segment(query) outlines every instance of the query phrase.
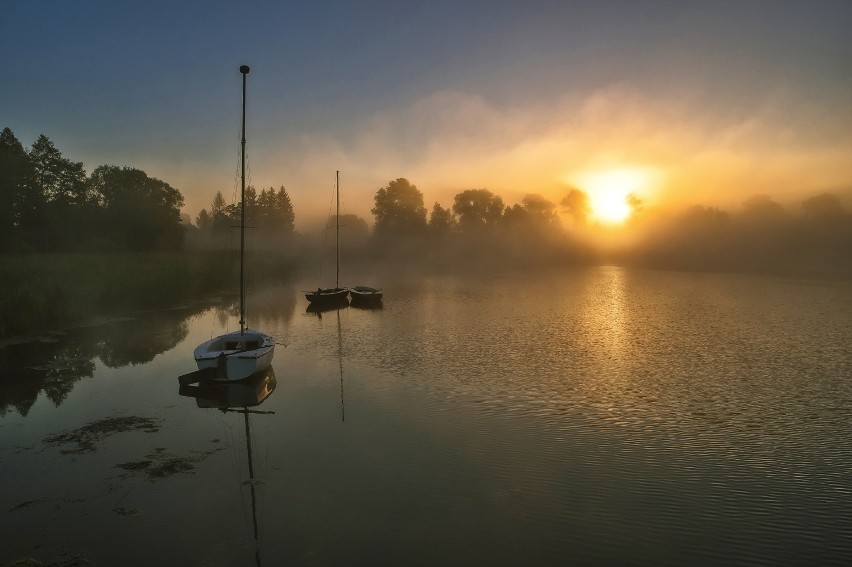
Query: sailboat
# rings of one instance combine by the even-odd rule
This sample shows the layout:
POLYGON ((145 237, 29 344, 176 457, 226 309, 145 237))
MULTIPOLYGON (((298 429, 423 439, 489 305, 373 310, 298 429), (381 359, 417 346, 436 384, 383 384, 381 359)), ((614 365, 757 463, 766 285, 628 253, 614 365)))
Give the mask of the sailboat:
POLYGON ((208 378, 227 381, 243 380, 268 368, 274 355, 275 341, 273 337, 260 331, 246 328, 245 323, 245 152, 246 136, 245 132, 246 102, 246 77, 250 70, 249 66, 243 65, 239 68, 242 75, 242 126, 241 149, 241 209, 240 234, 240 330, 225 334, 204 342, 195 349, 194 355, 199 371, 211 370, 208 378))
POLYGON ((340 288, 339 277, 340 273, 339 258, 340 240, 339 235, 340 221, 339 176, 339 170, 336 173, 336 219, 335 223, 336 231, 336 282, 334 288, 319 288, 315 291, 306 291, 305 296, 312 306, 322 307, 327 306, 342 306, 348 304, 347 296, 349 292, 349 288, 340 288))

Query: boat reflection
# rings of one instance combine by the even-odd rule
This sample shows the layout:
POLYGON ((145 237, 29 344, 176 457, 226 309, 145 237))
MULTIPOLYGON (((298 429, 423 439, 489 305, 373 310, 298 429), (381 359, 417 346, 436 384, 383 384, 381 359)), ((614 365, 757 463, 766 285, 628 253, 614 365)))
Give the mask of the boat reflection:
MULTIPOLYGON (((270 366, 264 371, 239 382, 202 382, 198 385, 181 385, 178 395, 195 398, 198 408, 214 408, 222 410, 243 411, 239 408, 245 409, 258 406, 266 400, 274 390, 277 384, 274 369, 270 366)), ((250 412, 254 413, 269 413, 267 412, 250 412)))
POLYGON ((252 409, 264 403, 274 391, 277 384, 273 367, 270 366, 264 371, 239 382, 203 382, 198 385, 181 385, 178 395, 195 398, 198 408, 217 409, 225 413, 229 412, 242 413, 244 418, 249 479, 241 484, 249 486, 252 512, 252 519, 255 547, 255 564, 260 566, 261 562, 255 486, 256 482, 253 459, 250 421, 249 414, 273 414, 273 411, 263 411, 252 409))
POLYGON ((383 302, 381 299, 375 300, 369 300, 365 301, 361 300, 355 300, 353 299, 350 304, 353 308, 361 310, 375 311, 383 309, 383 302))
POLYGON ((338 300, 318 303, 317 302, 313 302, 308 305, 305 313, 314 314, 321 319, 323 313, 334 311, 339 311, 339 310, 350 306, 349 300, 345 297, 338 300))
POLYGON ((340 313, 338 310, 337 315, 338 350, 339 377, 340 389, 341 422, 345 421, 344 385, 343 380, 343 354, 342 331, 340 313))

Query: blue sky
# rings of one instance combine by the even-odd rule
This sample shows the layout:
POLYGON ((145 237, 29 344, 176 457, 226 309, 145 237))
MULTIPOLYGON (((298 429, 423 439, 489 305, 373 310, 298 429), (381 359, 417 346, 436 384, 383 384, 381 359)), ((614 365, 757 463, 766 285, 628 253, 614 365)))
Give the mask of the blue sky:
POLYGON ((68 158, 85 163, 87 172, 104 163, 138 167, 182 190, 192 217, 220 190, 229 198, 234 185, 239 126, 240 64, 250 64, 248 133, 252 183, 260 187, 287 186, 302 221, 324 213, 336 169, 340 169, 349 211, 368 217, 374 191, 391 179, 406 176, 424 192, 429 207, 435 200, 449 206, 453 194, 468 187, 489 187, 510 203, 526 193, 539 192, 554 200, 590 172, 629 167, 650 172, 644 196, 649 203, 738 202, 753 192, 776 193, 783 201, 801 193, 852 188, 852 172, 843 158, 852 148, 852 1, 592 2, 87 2, 6 0, 0 22, 3 86, 0 90, 0 127, 10 127, 26 147, 41 133, 47 134, 68 158))

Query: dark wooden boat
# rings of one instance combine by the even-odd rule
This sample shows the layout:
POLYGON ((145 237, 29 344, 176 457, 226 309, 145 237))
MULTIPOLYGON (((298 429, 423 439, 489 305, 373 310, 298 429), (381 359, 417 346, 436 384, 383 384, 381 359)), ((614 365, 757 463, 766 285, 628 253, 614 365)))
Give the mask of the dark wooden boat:
POLYGON ((383 295, 382 289, 365 286, 355 286, 349 289, 349 292, 353 305, 376 305, 381 303, 383 295))
POLYGON ((333 305, 347 302, 347 296, 350 290, 347 288, 337 288, 318 289, 315 291, 305 292, 306 299, 312 304, 333 305))

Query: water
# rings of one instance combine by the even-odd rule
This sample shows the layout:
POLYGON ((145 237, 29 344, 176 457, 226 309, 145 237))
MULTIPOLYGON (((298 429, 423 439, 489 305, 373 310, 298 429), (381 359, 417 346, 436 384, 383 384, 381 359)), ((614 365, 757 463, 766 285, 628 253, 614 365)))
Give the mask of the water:
POLYGON ((251 456, 249 460, 245 415, 197 407, 196 399, 179 395, 177 376, 193 370, 192 349, 206 338, 237 326, 230 300, 138 315, 54 336, 55 342, 12 345, 0 350, 0 478, 0 563, 30 555, 46 563, 81 559, 93 564, 279 565, 290 564, 521 565, 852 564, 852 284, 841 282, 641 271, 604 267, 543 275, 483 278, 437 277, 381 282, 387 294, 383 309, 307 313, 301 284, 270 287, 248 298, 250 324, 273 334, 281 343, 274 358, 275 391, 249 417, 251 456), (135 429, 105 428, 82 445, 56 435, 138 417, 135 429))

